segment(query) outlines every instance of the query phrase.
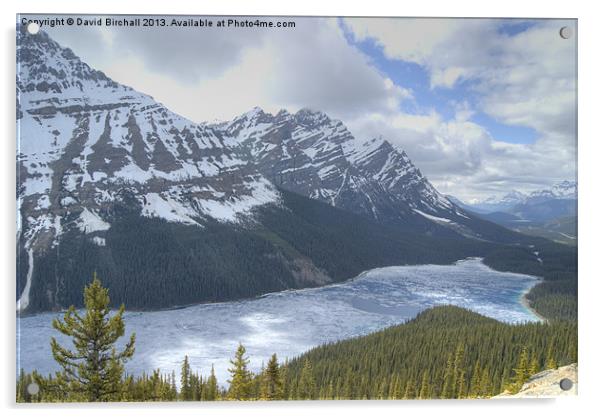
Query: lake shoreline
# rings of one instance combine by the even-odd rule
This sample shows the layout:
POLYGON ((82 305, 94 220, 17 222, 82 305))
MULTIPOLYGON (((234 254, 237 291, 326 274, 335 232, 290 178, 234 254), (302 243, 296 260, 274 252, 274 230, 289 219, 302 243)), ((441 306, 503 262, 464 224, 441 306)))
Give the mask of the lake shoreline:
POLYGON ((520 303, 542 322, 547 322, 548 319, 535 310, 531 305, 531 303, 527 296, 530 292, 535 286, 535 285, 532 287, 527 291, 522 294, 520 298, 520 303))
MULTIPOLYGON (((128 372, 136 376, 148 370, 159 368, 166 372, 180 369, 182 358, 187 355, 196 368, 208 370, 214 364, 217 377, 222 381, 228 378, 229 361, 239 342, 243 344, 252 359, 251 368, 256 371, 275 351, 281 357, 295 357, 319 345, 366 335, 412 320, 422 310, 440 305, 454 305, 506 323, 537 322, 537 317, 520 302, 520 296, 538 282, 530 276, 496 271, 484 265, 480 259, 467 259, 454 265, 402 266, 380 268, 359 274, 355 279, 322 287, 290 290, 237 301, 199 304, 184 308, 147 312, 126 311, 126 333, 136 332, 136 356, 125 366, 128 372)), ((69 343, 68 339, 54 330, 51 325, 52 319, 61 314, 55 312, 20 318, 17 324, 18 363, 17 369, 34 370, 49 374, 56 370, 49 347, 49 339, 55 336, 60 343, 69 343)))
MULTIPOLYGON (((317 288, 334 287, 351 283, 363 277, 372 272, 389 268, 392 266, 384 266, 370 269, 361 272, 357 275, 341 281, 328 283, 321 285, 298 288, 291 288, 278 291, 269 292, 248 297, 238 298, 230 300, 210 301, 199 302, 153 309, 146 309, 126 308, 126 315, 140 313, 149 313, 174 311, 186 309, 197 306, 210 305, 219 305, 225 303, 230 303, 243 302, 257 300, 277 294, 285 294, 291 292, 300 292, 317 289, 317 288)), ((492 270, 498 272, 529 276, 540 281, 544 280, 541 277, 533 275, 512 272, 500 270, 493 268, 483 262, 484 258, 471 256, 465 258, 459 259, 448 264, 415 264, 394 265, 401 267, 444 266, 449 266, 458 265, 464 262, 471 261, 478 261, 483 265, 492 270)), ((50 313, 59 314, 64 314, 68 309, 55 310, 28 312, 17 312, 17 319, 37 316, 50 313)), ((548 320, 532 308, 526 296, 536 284, 523 293, 520 299, 520 303, 534 315, 542 321, 548 320)))

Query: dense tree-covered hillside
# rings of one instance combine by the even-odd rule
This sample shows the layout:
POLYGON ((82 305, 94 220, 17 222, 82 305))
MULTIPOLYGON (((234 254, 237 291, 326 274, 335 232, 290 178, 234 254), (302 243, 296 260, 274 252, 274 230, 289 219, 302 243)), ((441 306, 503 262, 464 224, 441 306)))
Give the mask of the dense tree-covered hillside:
POLYGON ((457 307, 443 306, 424 311, 411 321, 365 336, 317 347, 288 363, 288 381, 293 393, 307 362, 311 363, 316 385, 315 398, 450 398, 492 396, 506 389, 517 389, 529 375, 544 369, 577 361, 577 324, 571 321, 554 321, 546 323, 506 324, 457 307))
MULTIPOLYGON (((263 206, 247 224, 231 224, 208 220, 203 222, 203 227, 171 223, 160 219, 142 217, 128 206, 116 207, 112 214, 114 220, 104 239, 104 246, 96 245, 92 235, 66 233, 59 246, 34 259, 34 275, 32 280, 30 312, 81 304, 80 293, 95 270, 110 290, 115 305, 123 303, 134 309, 150 309, 201 302, 238 299, 286 289, 313 286, 352 278, 364 270, 380 266, 429 263, 444 264, 470 256, 483 256, 490 245, 462 238, 437 238, 404 232, 402 228, 385 226, 368 219, 295 194, 284 192, 283 206, 263 206)), ((27 255, 22 247, 18 273, 24 283, 27 272, 27 255)))

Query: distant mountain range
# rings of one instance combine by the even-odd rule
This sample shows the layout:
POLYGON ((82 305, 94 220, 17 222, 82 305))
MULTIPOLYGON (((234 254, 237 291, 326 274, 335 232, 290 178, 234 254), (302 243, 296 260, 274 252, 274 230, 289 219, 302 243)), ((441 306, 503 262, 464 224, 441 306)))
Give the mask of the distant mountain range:
POLYGON ((252 296, 271 291, 322 284, 348 278, 368 268, 389 264, 450 262, 461 257, 480 255, 487 243, 524 243, 524 237, 483 219, 440 194, 403 152, 384 139, 359 140, 340 122, 319 111, 303 109, 293 114, 283 110, 274 115, 255 108, 229 121, 217 123, 195 123, 177 115, 151 97, 116 82, 81 61, 71 50, 62 47, 43 32, 33 36, 18 31, 17 40, 17 205, 18 304, 20 311, 54 309, 80 302, 81 289, 95 270, 112 290, 112 299, 136 308, 153 308, 252 296))
POLYGON ((456 198, 448 196, 450 200, 464 209, 478 214, 483 218, 523 233, 544 237, 564 243, 575 244, 577 233, 577 183, 573 181, 563 181, 547 189, 537 190, 528 194, 514 190, 500 197, 490 197, 478 202, 470 204, 463 202, 456 198))
POLYGON ((552 186, 551 188, 537 190, 527 194, 516 190, 513 190, 506 194, 500 197, 492 196, 476 202, 470 203, 463 202, 455 197, 450 197, 454 202, 474 212, 489 213, 500 211, 505 212, 511 211, 517 206, 533 206, 540 203, 545 203, 556 200, 567 200, 569 201, 577 199, 577 182, 565 180, 552 186))

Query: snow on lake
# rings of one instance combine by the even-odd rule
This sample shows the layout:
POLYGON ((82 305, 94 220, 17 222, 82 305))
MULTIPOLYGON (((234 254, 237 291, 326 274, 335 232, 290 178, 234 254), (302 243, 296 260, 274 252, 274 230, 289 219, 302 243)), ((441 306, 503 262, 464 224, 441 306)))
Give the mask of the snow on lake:
MULTIPOLYGON (((220 384, 226 384, 229 362, 239 342, 244 343, 251 360, 251 366, 255 371, 275 352, 281 359, 293 357, 319 344, 369 333, 411 319, 422 309, 441 304, 454 304, 506 322, 518 322, 539 320, 520 301, 521 295, 538 282, 536 278, 519 274, 496 272, 475 259, 467 259, 454 265, 440 266, 431 265, 388 267, 371 270, 350 281, 325 287, 268 294, 259 298, 240 301, 197 305, 180 309, 151 312, 126 312, 126 336, 136 331, 136 353, 126 367, 129 373, 139 374, 159 368, 164 372, 175 370, 178 376, 184 355, 188 355, 193 369, 207 375, 213 363, 220 384)), ((56 336, 59 341, 66 342, 50 325, 57 313, 45 313, 17 319, 17 372, 21 367, 27 371, 36 369, 44 374, 57 370, 49 346, 50 336, 56 336)))

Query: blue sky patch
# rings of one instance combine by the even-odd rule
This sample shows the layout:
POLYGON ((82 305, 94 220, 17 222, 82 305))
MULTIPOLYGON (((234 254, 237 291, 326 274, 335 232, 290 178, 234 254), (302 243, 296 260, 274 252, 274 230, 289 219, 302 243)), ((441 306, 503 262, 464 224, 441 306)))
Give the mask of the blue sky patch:
MULTIPOLYGON (((439 87, 431 88, 429 69, 417 63, 394 59, 390 59, 385 56, 382 46, 370 38, 359 41, 355 39, 351 30, 346 26, 344 21, 340 18, 339 22, 348 43, 355 47, 368 57, 372 65, 381 73, 392 80, 395 84, 412 92, 414 100, 405 100, 400 105, 400 110, 410 114, 428 114, 434 109, 446 122, 455 119, 456 109, 466 104, 474 113, 470 120, 482 126, 498 141, 519 144, 532 144, 537 138, 537 132, 531 128, 504 124, 478 109, 479 94, 474 87, 478 84, 478 80, 458 80, 452 88, 439 87)), ((515 20, 509 19, 500 24, 498 30, 500 34, 514 36, 528 29, 537 23, 533 21, 515 20)))

